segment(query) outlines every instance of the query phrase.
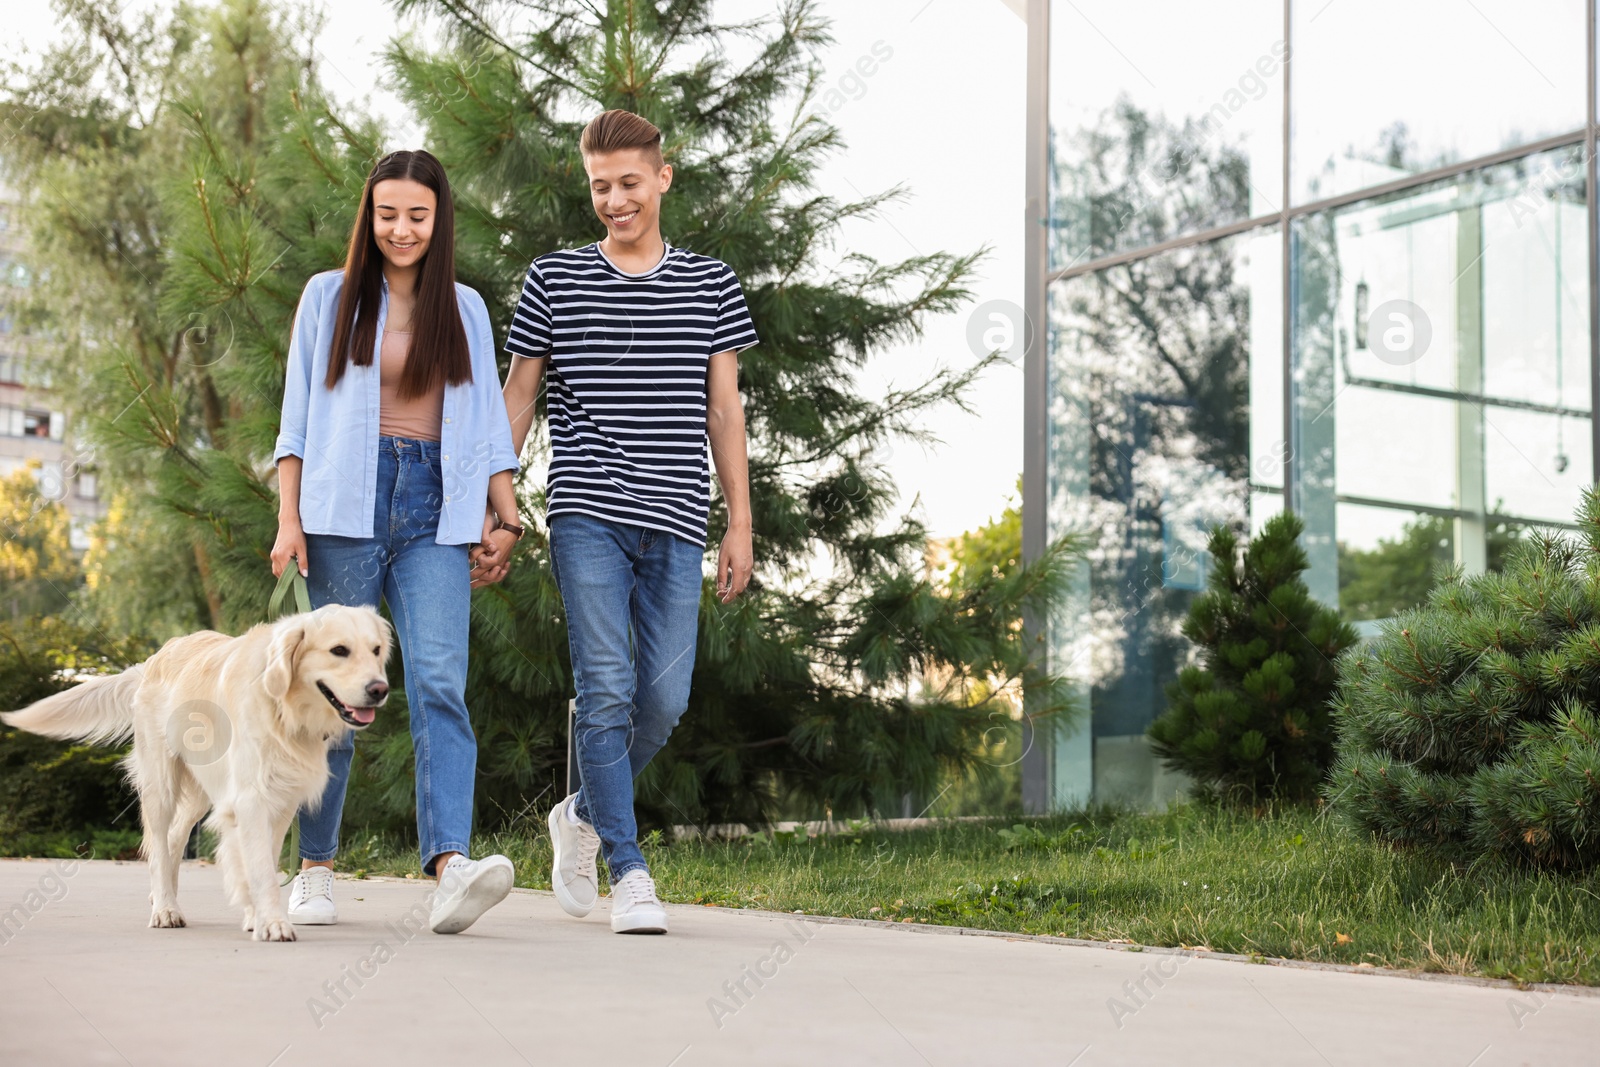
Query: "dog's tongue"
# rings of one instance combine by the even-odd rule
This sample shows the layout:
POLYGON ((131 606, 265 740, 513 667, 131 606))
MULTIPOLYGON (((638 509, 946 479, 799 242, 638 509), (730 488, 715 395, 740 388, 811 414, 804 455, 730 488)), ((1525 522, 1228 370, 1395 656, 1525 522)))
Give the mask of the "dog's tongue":
POLYGON ((348 709, 352 718, 363 725, 372 723, 375 719, 376 709, 369 707, 353 707, 348 709))

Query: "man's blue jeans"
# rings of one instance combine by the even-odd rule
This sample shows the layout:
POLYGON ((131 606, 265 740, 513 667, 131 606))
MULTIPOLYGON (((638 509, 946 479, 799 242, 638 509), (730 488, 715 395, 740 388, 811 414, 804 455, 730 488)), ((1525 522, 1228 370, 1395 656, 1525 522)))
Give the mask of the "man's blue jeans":
POLYGON ((613 884, 631 871, 648 868, 637 844, 633 780, 665 743, 687 706, 695 655, 702 580, 702 548, 674 534, 569 512, 550 518, 551 567, 565 606, 576 689, 577 754, 581 783, 575 813, 596 828, 613 884))
MULTIPOLYGON (((373 538, 307 534, 308 591, 314 608, 330 603, 378 606, 380 595, 387 601, 402 654, 405 691, 415 752, 417 824, 423 872, 431 876, 433 859, 445 851, 468 855, 477 748, 464 699, 470 623, 469 546, 436 544, 442 497, 439 443, 384 435, 380 440, 373 538)), ((301 857, 326 861, 337 853, 339 828, 353 753, 353 733, 348 732, 329 749, 331 776, 317 810, 299 812, 301 857)))

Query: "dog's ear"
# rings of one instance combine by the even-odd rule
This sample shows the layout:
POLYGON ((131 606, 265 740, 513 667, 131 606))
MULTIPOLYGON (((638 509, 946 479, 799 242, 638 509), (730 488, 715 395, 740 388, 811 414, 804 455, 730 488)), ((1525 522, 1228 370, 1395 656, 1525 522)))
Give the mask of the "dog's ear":
POLYGON ((275 700, 281 700, 287 693, 292 684, 302 644, 306 634, 305 621, 299 616, 290 616, 276 624, 269 647, 266 667, 263 676, 263 682, 268 694, 275 700))

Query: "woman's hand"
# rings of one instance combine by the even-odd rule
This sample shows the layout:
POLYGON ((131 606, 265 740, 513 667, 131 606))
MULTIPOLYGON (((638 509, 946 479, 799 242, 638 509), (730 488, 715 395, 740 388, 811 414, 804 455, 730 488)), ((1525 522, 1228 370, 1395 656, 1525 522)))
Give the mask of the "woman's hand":
POLYGON ((304 531, 298 519, 288 519, 280 518, 277 537, 270 556, 274 577, 280 577, 292 558, 297 560, 302 577, 308 575, 306 559, 307 550, 304 531))
POLYGON ((480 540, 469 548, 470 569, 472 582, 471 588, 475 588, 479 585, 480 567, 486 557, 492 562, 495 557, 495 547, 489 537, 499 522, 491 506, 486 509, 480 540))

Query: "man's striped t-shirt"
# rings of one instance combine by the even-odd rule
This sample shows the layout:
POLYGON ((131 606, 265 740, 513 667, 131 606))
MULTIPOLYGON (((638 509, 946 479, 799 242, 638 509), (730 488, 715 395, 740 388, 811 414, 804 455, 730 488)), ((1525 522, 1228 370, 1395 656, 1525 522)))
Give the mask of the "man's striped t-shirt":
POLYGON ((515 357, 546 358, 547 402, 552 451, 547 490, 547 519, 563 513, 579 513, 669 532, 704 546, 709 508, 707 373, 711 355, 750 347, 758 341, 737 277, 722 261, 669 246, 655 268, 637 275, 620 271, 594 244, 541 256, 531 264, 508 335, 507 348, 515 357))

